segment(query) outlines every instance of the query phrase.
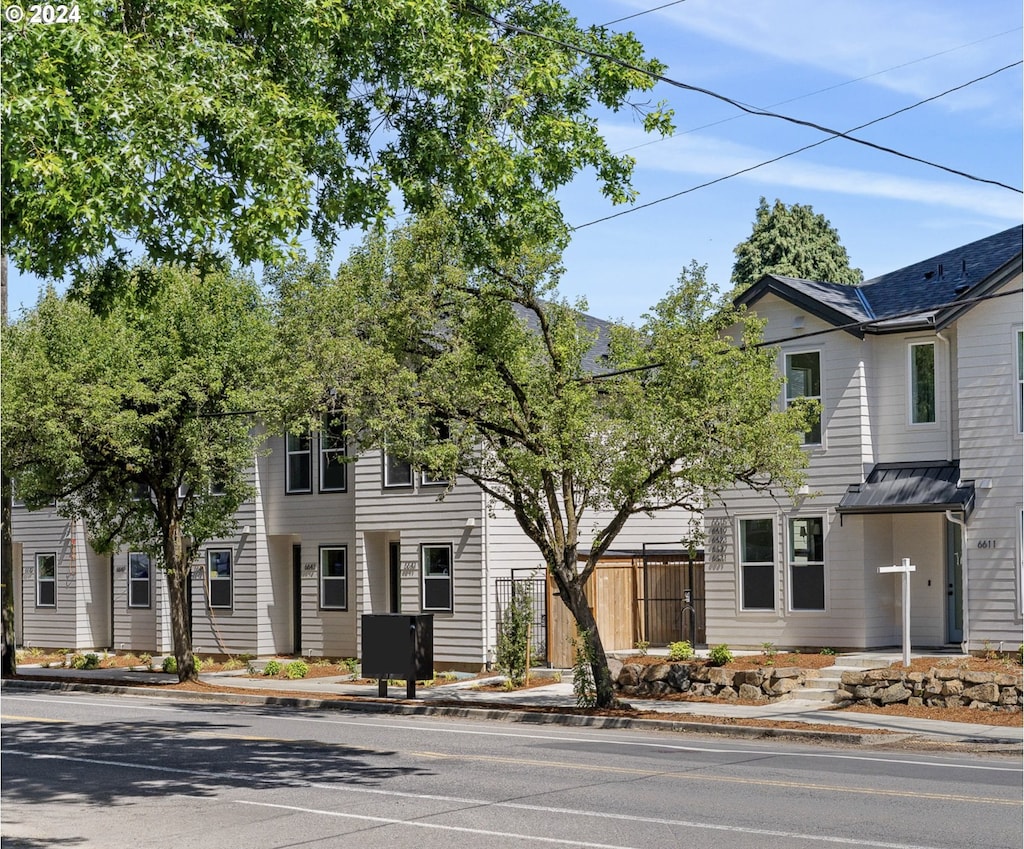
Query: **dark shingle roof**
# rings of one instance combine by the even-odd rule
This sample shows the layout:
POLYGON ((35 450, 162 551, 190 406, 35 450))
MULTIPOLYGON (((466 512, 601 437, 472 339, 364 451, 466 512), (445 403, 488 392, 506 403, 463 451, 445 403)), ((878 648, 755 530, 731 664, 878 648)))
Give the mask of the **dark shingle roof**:
POLYGON ((864 282, 859 287, 877 318, 906 314, 911 311, 931 312, 942 306, 970 295, 972 289, 1014 258, 1021 255, 1024 228, 1017 226, 864 282))
MULTIPOLYGON (((586 332, 595 335, 595 340, 582 359, 583 370, 589 374, 604 372, 609 368, 605 361, 610 349, 612 322, 596 318, 581 312, 576 312, 578 323, 582 325, 586 332)), ((513 307, 516 313, 532 331, 539 332, 539 326, 536 314, 531 310, 521 304, 515 303, 513 307)))
MULTIPOLYGON (((853 286, 805 280, 777 275, 767 275, 736 298, 736 303, 749 306, 768 293, 773 293, 835 326, 880 322, 873 329, 881 329, 881 323, 899 317, 915 316, 920 319, 929 319, 942 308, 970 299, 997 272, 1013 261, 1020 262, 1024 240, 1024 228, 1017 226, 853 286)), ((862 335, 862 328, 852 327, 849 331, 862 335)))

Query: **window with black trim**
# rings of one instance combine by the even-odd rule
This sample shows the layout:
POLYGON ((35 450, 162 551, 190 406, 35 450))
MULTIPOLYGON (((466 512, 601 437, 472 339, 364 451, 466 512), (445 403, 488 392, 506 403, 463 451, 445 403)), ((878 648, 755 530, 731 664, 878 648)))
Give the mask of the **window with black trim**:
POLYGON ((233 582, 232 551, 228 549, 212 549, 207 552, 209 602, 210 608, 230 609, 233 605, 233 582))
POLYGON ((411 487, 413 483, 413 474, 412 467, 409 462, 397 458, 385 451, 383 459, 383 481, 385 487, 411 487))
POLYGON ((135 552, 130 552, 128 556, 128 607, 133 608, 149 608, 151 603, 151 565, 149 556, 145 553, 135 552))
MULTIPOLYGON (((448 477, 444 475, 440 475, 428 469, 424 469, 421 473, 421 484, 428 486, 448 485, 449 481, 448 477)), ((450 428, 447 422, 438 421, 434 423, 433 428, 437 442, 446 442, 450 440, 450 428)))
POLYGON ((448 544, 423 544, 421 548, 422 578, 422 610, 427 611, 451 611, 453 606, 452 546, 448 544))
POLYGON ((912 424, 927 424, 936 422, 935 348, 933 341, 924 343, 913 343, 909 346, 910 398, 910 420, 912 424))
POLYGON ((308 493, 312 491, 311 477, 312 455, 311 438, 308 433, 299 434, 289 433, 286 436, 286 493, 308 493))
POLYGON ((56 607, 56 569, 57 557, 56 553, 36 553, 36 607, 56 607))
POLYGON ((793 518, 789 520, 789 561, 791 608, 795 610, 810 610, 821 611, 825 609, 825 590, 824 525, 823 517, 793 518))
POLYGON ((347 484, 347 475, 345 427, 344 418, 328 415, 323 418, 320 435, 319 454, 319 486, 321 492, 330 492, 345 491, 347 484))
POLYGON ((347 549, 343 547, 320 547, 320 609, 347 610, 347 549))
MULTIPOLYGON (((801 397, 822 402, 821 383, 820 354, 816 351, 799 353, 785 354, 786 398, 787 407, 801 397)), ((806 445, 818 445, 822 443, 821 420, 821 409, 803 436, 802 443, 806 445)))
POLYGON ((740 520, 740 546, 741 604, 742 610, 774 610, 776 605, 773 519, 767 518, 740 520))

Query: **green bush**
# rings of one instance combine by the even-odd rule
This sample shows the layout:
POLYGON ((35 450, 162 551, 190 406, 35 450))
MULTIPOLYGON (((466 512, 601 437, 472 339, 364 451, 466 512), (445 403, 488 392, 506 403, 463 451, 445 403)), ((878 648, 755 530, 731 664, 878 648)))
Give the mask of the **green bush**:
POLYGON ((591 708, 595 706, 597 701, 597 693, 592 670, 593 652, 588 642, 589 631, 585 629, 579 629, 576 638, 573 642, 574 654, 573 677, 573 689, 576 700, 577 708, 591 708))
POLYGON ((271 677, 281 674, 282 668, 281 663, 276 660, 269 660, 264 667, 264 675, 271 677))
POLYGON ((712 665, 717 666, 722 666, 733 660, 733 655, 726 644, 721 644, 711 648, 709 652, 709 659, 712 665))
POLYGON ((670 660, 688 660, 694 658, 694 651, 692 646, 689 641, 683 641, 673 642, 668 644, 668 656, 670 660))
POLYGON ((309 671, 308 665, 303 660, 295 660, 287 664, 285 668, 286 677, 290 679, 300 679, 305 678, 309 671))
POLYGON ((178 672, 176 658, 173 656, 166 656, 162 663, 162 670, 164 673, 175 674, 178 672))
POLYGON ((195 672, 198 674, 202 669, 204 665, 204 661, 198 656, 194 656, 193 661, 195 672))
POLYGON ((99 666, 100 660, 99 656, 94 653, 88 653, 84 655, 77 653, 72 657, 71 664, 72 668, 76 669, 85 670, 95 669, 99 666))
POLYGON ((774 665, 776 656, 778 651, 773 642, 770 641, 762 643, 762 655, 765 665, 772 666, 774 665))
POLYGON ((648 652, 650 646, 650 642, 646 640, 638 640, 634 645, 636 650, 640 656, 646 656, 648 652))

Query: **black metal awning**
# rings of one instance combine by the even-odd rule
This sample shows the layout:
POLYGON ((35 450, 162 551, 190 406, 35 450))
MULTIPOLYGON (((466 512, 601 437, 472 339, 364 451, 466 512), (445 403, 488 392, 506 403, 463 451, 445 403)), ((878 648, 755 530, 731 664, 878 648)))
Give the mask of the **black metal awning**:
POLYGON ((837 507, 839 513, 854 514, 956 511, 969 516, 973 509, 975 500, 975 488, 973 482, 960 481, 959 463, 939 461, 915 463, 887 463, 875 465, 863 483, 851 485, 837 507))

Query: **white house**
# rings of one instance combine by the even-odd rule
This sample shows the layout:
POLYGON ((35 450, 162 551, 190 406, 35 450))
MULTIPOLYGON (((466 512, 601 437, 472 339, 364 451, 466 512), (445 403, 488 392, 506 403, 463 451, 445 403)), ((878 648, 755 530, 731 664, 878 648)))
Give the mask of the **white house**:
POLYGON ((781 647, 871 648, 898 645, 902 641, 901 576, 877 571, 908 558, 915 567, 910 583, 911 640, 915 647, 960 646, 968 650, 1017 650, 1023 633, 1021 564, 1024 371, 1022 348, 1022 228, 1016 227, 851 287, 768 275, 737 299, 767 321, 763 340, 778 351, 778 368, 787 378, 780 405, 804 395, 820 402, 820 422, 803 437, 808 460, 806 493, 793 500, 736 490, 706 515, 708 542, 706 561, 708 642, 755 648, 769 641, 781 647))

